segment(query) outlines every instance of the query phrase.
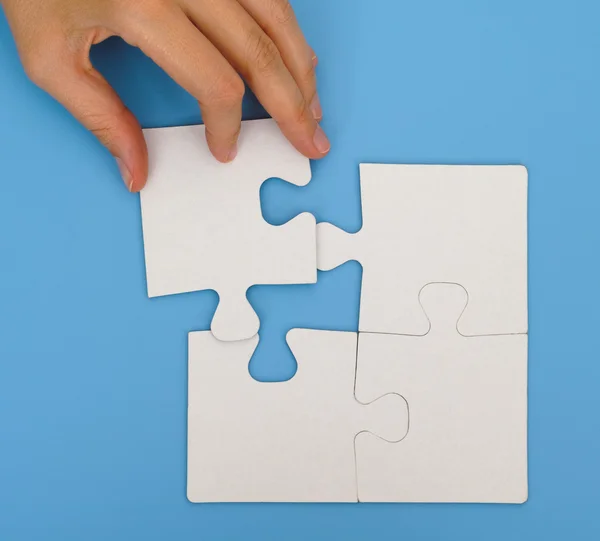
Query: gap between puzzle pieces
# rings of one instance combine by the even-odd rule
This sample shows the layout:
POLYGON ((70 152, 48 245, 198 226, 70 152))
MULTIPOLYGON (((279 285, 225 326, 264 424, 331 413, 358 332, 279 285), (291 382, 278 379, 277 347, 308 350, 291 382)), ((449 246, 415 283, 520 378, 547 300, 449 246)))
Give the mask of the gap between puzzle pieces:
POLYGON ((243 340, 255 336, 259 328, 259 319, 245 296, 249 287, 260 284, 302 284, 315 283, 317 278, 316 250, 316 220, 311 214, 303 213, 282 226, 272 226, 263 219, 260 201, 260 186, 269 178, 278 177, 297 186, 305 186, 311 179, 310 161, 292 147, 272 119, 243 122, 238 144, 238 155, 232 163, 218 163, 211 154, 206 142, 204 125, 144 130, 149 156, 149 175, 147 184, 140 195, 148 293, 150 297, 213 289, 219 294, 219 303, 210 328, 217 339, 225 341, 243 340))
MULTIPOLYGON (((208 152, 202 126, 145 130, 150 154, 150 179, 141 196, 148 292, 152 296, 215 288, 221 299, 209 333, 190 334, 189 448, 188 491, 192 501, 450 501, 521 502, 527 498, 526 447, 527 278, 526 255, 527 171, 519 166, 442 166, 360 165, 364 228, 352 236, 326 223, 316 227, 314 217, 304 213, 281 227, 270 226, 262 218, 259 191, 264 180, 277 175, 299 186, 310 181, 310 164, 287 143, 273 121, 244 122, 238 157, 232 164, 218 164, 208 152), (360 342, 356 333, 297 330, 290 333, 290 344, 298 360, 300 375, 280 385, 254 382, 247 367, 257 343, 258 319, 246 297, 247 288, 256 284, 315 283, 318 251, 318 267, 325 271, 353 258, 363 266, 360 314, 360 342), (460 292, 463 311, 438 331, 421 300, 442 288, 460 292), (393 413, 383 405, 393 398, 403 407, 393 438, 375 439, 364 427, 373 423, 383 438, 393 413), (356 400, 365 392, 375 401, 367 407, 356 400)), ((433 297, 431 314, 443 314, 450 296, 433 297)))
POLYGON ((418 301, 418 292, 429 283, 448 282, 460 284, 469 292, 469 306, 461 316, 458 331, 465 336, 527 334, 527 170, 522 166, 488 166, 361 164, 360 173, 363 225, 357 233, 349 234, 328 223, 320 223, 317 227, 318 266, 320 270, 330 270, 349 260, 357 260, 363 266, 359 331, 392 334, 425 335, 430 325, 418 301))
POLYGON ((210 155, 202 125, 144 130, 150 157, 149 181, 141 197, 148 293, 150 297, 213 288, 219 295, 219 304, 210 329, 219 340, 231 341, 249 338, 258 333, 259 321, 245 294, 250 286, 258 284, 291 284, 316 283, 316 267, 327 271, 353 258, 363 266, 359 331, 396 334, 425 335, 428 325, 415 294, 427 283, 446 281, 463 284, 472 298, 468 310, 461 318, 459 331, 464 335, 519 334, 527 331, 527 170, 520 166, 440 166, 364 164, 360 165, 363 214, 363 228, 352 236, 327 223, 320 224, 316 233, 314 216, 304 213, 282 226, 272 226, 264 221, 260 207, 260 187, 266 179, 277 175, 300 187, 310 182, 310 163, 288 143, 273 120, 243 122, 237 159, 229 164, 220 164, 210 155))
POLYGON ((288 332, 288 343, 298 360, 298 372, 292 380, 281 383, 258 383, 248 374, 248 365, 259 338, 233 344, 220 343, 209 332, 191 333, 189 355, 188 460, 188 498, 193 502, 332 502, 454 502, 521 503, 527 500, 527 335, 464 337, 457 332, 456 323, 468 300, 465 289, 455 284, 432 284, 422 290, 420 298, 433 327, 425 337, 296 329, 288 332), (367 417, 376 429, 368 430, 367 417))

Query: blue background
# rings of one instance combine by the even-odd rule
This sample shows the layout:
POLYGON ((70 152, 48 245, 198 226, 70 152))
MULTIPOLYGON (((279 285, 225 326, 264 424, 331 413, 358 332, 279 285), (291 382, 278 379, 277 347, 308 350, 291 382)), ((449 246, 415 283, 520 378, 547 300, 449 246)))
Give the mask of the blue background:
MULTIPOLYGON (((600 4, 593 0, 453 0, 294 1, 294 7, 307 36, 319 56, 319 85, 325 113, 324 126, 334 144, 329 158, 313 165, 314 181, 302 190, 272 180, 262 189, 265 217, 278 224, 305 209, 352 232, 361 228, 358 162, 526 164, 530 173, 530 415, 529 430, 530 500, 523 506, 440 505, 192 505, 185 499, 187 331, 207 329, 217 301, 215 293, 203 292, 153 300, 146 298, 139 198, 126 193, 110 155, 54 101, 26 80, 5 20, 0 18, 0 539, 8 541, 41 540, 126 540, 391 538, 464 540, 597 538, 600 473, 599 313, 600 301, 600 185, 598 163, 600 144, 600 4)), ((357 329, 360 267, 351 262, 310 286, 253 288, 248 296, 262 319, 262 342, 250 369, 260 379, 286 379, 294 373, 295 363, 284 343, 285 330, 295 326, 348 330, 357 329)), ((93 59, 146 127, 199 122, 197 103, 140 53, 114 38, 94 49, 93 59)), ((254 100, 247 99, 246 119, 264 116, 254 100)))

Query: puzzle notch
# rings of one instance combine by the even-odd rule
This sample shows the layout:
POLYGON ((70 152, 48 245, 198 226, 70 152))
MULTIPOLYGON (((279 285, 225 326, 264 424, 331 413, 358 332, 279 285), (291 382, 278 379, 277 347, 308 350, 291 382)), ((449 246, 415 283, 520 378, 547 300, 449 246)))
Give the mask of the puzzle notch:
MULTIPOLYGON (((299 386, 305 381, 312 384, 322 377, 330 388, 343 382, 345 387, 340 394, 344 401, 349 403, 352 414, 353 424, 352 433, 356 435, 362 432, 367 432, 386 442, 399 442, 406 434, 408 429, 408 418, 405 399, 398 394, 386 391, 366 402, 358 401, 355 396, 357 343, 358 333, 337 331, 319 331, 307 329, 293 329, 287 333, 287 342, 298 363, 298 372, 302 368, 301 379, 297 382, 299 386), (346 388, 349 380, 352 380, 350 392, 346 388), (342 372, 347 375, 343 380, 339 377, 342 372), (338 358, 336 362, 325 360, 338 358)), ((330 389, 326 394, 334 396, 330 389)))
POLYGON ((468 301, 467 291, 458 284, 431 284, 421 290, 420 301, 431 323, 431 330, 424 336, 411 336, 359 333, 356 398, 367 400, 390 388, 406 398, 410 415, 408 435, 400 442, 384 445, 371 435, 360 435, 356 441, 359 501, 523 503, 527 498, 527 335, 464 337, 456 331, 457 322, 468 301))
POLYGON ((527 332, 527 170, 521 166, 455 166, 360 164, 363 227, 357 234, 348 234, 324 222, 317 226, 319 270, 329 270, 350 259, 356 259, 363 267, 359 331, 398 334, 423 335, 427 333, 428 323, 417 301, 417 292, 428 283, 448 281, 463 284, 469 292, 470 302, 459 324, 459 331, 466 336, 505 334, 522 334, 527 332))
POLYGON ((316 282, 316 225, 313 215, 303 213, 282 226, 272 226, 263 220, 260 204, 260 185, 269 178, 276 177, 300 186, 309 183, 311 176, 309 161, 297 152, 283 136, 273 120, 243 122, 237 159, 227 164, 218 163, 211 155, 205 140, 204 126, 149 129, 144 131, 149 151, 149 177, 147 185, 141 194, 142 217, 148 291, 150 297, 213 289, 224 299, 225 306, 219 308, 211 329, 217 338, 227 341, 248 339, 258 331, 258 319, 245 297, 248 287, 259 284, 299 284, 316 282))
POLYGON ((259 338, 232 343, 219 342, 208 332, 190 333, 188 433, 188 497, 192 502, 261 501, 308 501, 357 502, 356 469, 354 439, 361 431, 374 428, 381 431, 379 437, 397 440, 405 435, 408 421, 405 401, 397 395, 385 395, 364 407, 354 396, 357 333, 294 329, 288 333, 288 343, 298 361, 298 371, 290 381, 278 383, 261 383, 253 380, 248 372, 248 364, 259 338))

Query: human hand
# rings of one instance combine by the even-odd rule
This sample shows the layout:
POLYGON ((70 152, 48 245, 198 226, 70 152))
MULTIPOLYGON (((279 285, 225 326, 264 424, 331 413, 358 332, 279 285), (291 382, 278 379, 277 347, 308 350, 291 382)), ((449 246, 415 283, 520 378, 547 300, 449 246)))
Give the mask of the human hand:
POLYGON ((147 150, 139 123, 102 76, 92 66, 89 55, 92 46, 114 35, 139 48, 198 100, 205 125, 209 148, 219 161, 226 162, 235 158, 241 121, 244 78, 270 115, 277 121, 283 133, 302 154, 313 159, 321 158, 330 150, 328 139, 318 124, 322 113, 316 89, 315 68, 318 60, 305 40, 287 0, 1 0, 25 69, 32 81, 56 98, 85 126, 92 131, 116 158, 127 188, 134 193, 142 189, 146 181, 148 168, 147 150))

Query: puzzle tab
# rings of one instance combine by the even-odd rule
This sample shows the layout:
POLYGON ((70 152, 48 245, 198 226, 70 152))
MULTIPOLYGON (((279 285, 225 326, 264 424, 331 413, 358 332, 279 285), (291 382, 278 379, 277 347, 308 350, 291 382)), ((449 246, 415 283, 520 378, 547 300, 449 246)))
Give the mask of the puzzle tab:
POLYGON ((290 381, 278 383, 259 383, 248 373, 248 365, 259 338, 232 343, 219 342, 210 332, 190 333, 189 339, 188 440, 188 499, 193 502, 357 502, 357 493, 354 439, 360 432, 369 431, 386 441, 398 441, 406 435, 408 419, 405 400, 396 394, 384 393, 365 404, 359 403, 354 397, 357 333, 295 329, 288 333, 288 343, 298 362, 298 371, 290 381))
POLYGON ((262 217, 259 192, 263 181, 276 176, 301 187, 311 180, 310 161, 298 153, 284 137, 273 120, 244 121, 240 135, 236 160, 227 164, 219 163, 210 153, 205 137, 204 126, 195 126, 149 129, 144 131, 149 153, 149 176, 147 185, 141 193, 141 203, 148 295, 152 297, 214 288, 219 295, 219 304, 210 328, 217 338, 224 341, 242 340, 256 335, 259 327, 258 318, 246 297, 247 288, 257 284, 303 284, 316 282, 316 221, 309 213, 302 214, 282 226, 270 226, 262 217))
POLYGON ((410 336, 361 333, 359 339, 356 394, 359 399, 368 400, 384 389, 392 388, 406 399, 410 414, 408 434, 400 443, 384 444, 369 435, 359 435, 356 445, 359 501, 523 503, 527 498, 527 335, 464 337, 457 332, 457 322, 468 302, 466 291, 458 284, 431 284, 422 289, 419 298, 432 326, 426 336, 410 336))
POLYGON ((351 259, 359 261, 363 267, 359 331, 398 334, 422 335, 427 332, 428 322, 417 300, 419 290, 430 282, 452 282, 462 284, 469 293, 469 304, 459 323, 459 331, 466 336, 527 333, 527 170, 521 166, 462 166, 362 164, 360 168, 363 217, 363 227, 357 234, 348 234, 327 223, 318 224, 318 265, 320 270, 329 270, 351 259))
POLYGON ((275 176, 302 187, 311 179, 310 163, 286 141, 273 120, 243 122, 237 159, 222 165, 211 156, 201 126, 144 130, 149 150, 150 177, 141 197, 148 294, 152 297, 206 289, 218 291, 220 301, 209 331, 189 333, 187 498, 193 502, 460 502, 521 503, 527 500, 527 170, 520 166, 454 166, 367 164, 360 165, 363 225, 359 233, 349 234, 328 223, 316 224, 313 215, 303 213, 281 227, 270 226, 262 217, 259 192, 262 182, 275 176), (258 343, 259 321, 245 294, 254 284, 303 284, 316 282, 316 269, 330 270, 349 260, 359 260, 363 270, 358 333, 293 328, 286 337, 299 367, 293 379, 281 383, 260 383, 251 377, 247 368, 258 343))

